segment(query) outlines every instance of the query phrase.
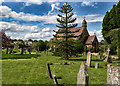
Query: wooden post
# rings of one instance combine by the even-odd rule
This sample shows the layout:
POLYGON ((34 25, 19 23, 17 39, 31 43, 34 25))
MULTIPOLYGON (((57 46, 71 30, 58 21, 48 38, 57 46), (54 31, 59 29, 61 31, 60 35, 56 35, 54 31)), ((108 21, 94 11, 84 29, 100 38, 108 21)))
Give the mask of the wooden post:
POLYGON ((46 66, 49 78, 52 79, 52 76, 50 68, 49 63, 46 63, 46 66))
POLYGON ((56 77, 54 73, 53 76, 54 84, 56 84, 58 86, 58 82, 56 77))

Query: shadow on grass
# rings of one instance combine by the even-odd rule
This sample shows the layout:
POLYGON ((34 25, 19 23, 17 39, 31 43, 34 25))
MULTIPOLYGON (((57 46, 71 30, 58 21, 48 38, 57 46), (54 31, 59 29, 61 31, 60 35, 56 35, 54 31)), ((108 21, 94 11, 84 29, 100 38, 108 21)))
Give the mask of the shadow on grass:
POLYGON ((38 58, 40 56, 42 55, 36 54, 22 54, 24 55, 18 54, 3 54, 2 57, 2 59, 25 59, 38 58))
POLYGON ((80 59, 82 58, 76 59, 77 58, 73 59, 67 59, 70 61, 86 61, 86 59, 80 59))

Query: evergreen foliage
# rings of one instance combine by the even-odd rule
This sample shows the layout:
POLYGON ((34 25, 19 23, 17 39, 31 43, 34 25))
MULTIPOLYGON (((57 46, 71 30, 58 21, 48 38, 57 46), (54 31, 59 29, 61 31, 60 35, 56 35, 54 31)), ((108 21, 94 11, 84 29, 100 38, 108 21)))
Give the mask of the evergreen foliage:
POLYGON ((119 52, 120 53, 119 49, 120 51, 120 35, 119 37, 120 31, 119 32, 120 24, 120 0, 117 5, 113 5, 113 8, 109 11, 111 12, 106 12, 106 14, 103 20, 102 28, 103 26, 102 31, 102 33, 104 38, 106 42, 112 46, 112 48, 110 49, 115 49, 110 51, 113 53, 115 53, 112 51, 116 51, 117 48, 117 53, 120 58, 119 52))
POLYGON ((76 37, 72 34, 75 32, 71 32, 70 29, 71 28, 73 28, 77 26, 77 23, 74 23, 76 19, 77 18, 72 18, 74 14, 75 13, 71 13, 73 9, 69 4, 68 5, 66 1, 66 4, 63 5, 59 11, 62 13, 62 14, 59 14, 58 15, 59 18, 57 18, 57 22, 60 24, 56 25, 58 28, 62 28, 57 31, 53 31, 56 32, 56 35, 53 35, 56 39, 57 40, 57 38, 62 39, 61 41, 58 40, 60 42, 56 42, 57 46, 56 51, 59 51, 57 52, 62 55, 59 56, 65 57, 63 58, 68 59, 71 55, 75 54, 73 53, 73 49, 74 45, 72 44, 74 44, 72 40, 68 40, 71 38, 76 37), (57 35, 58 34, 64 34, 62 35, 57 35), (64 14, 65 15, 61 15, 63 14, 64 14))

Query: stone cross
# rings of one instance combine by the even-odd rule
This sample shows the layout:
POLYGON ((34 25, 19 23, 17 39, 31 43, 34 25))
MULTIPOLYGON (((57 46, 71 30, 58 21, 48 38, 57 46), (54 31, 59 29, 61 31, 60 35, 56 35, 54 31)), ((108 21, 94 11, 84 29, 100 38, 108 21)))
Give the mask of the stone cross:
POLYGON ((87 66, 90 67, 91 65, 91 60, 92 56, 91 52, 88 52, 87 57, 87 66))
POLYGON ((99 68, 99 63, 97 62, 96 61, 95 66, 96 69, 99 68))
POLYGON ((110 48, 108 48, 107 52, 108 50, 108 55, 107 56, 109 57, 110 48))
POLYGON ((46 66, 49 78, 52 79, 52 76, 49 63, 46 63, 46 66))
POLYGON ((82 86, 88 86, 89 78, 87 70, 87 65, 86 67, 85 62, 82 62, 80 68, 79 73, 78 71, 77 82, 77 86, 81 86, 82 83, 82 86))
POLYGON ((109 57, 110 48, 108 48, 107 52, 108 50, 108 52, 107 56, 104 61, 111 63, 112 62, 110 56, 109 57))

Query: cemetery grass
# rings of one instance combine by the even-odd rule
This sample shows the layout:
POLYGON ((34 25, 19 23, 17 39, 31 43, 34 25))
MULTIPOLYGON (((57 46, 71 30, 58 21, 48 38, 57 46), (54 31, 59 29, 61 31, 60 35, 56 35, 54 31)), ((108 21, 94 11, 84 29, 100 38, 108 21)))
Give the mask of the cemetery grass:
MULTIPOLYGON (((53 80, 48 78, 48 74, 46 68, 46 62, 53 63, 55 64, 51 65, 50 66, 52 74, 55 74, 58 79, 57 79, 59 84, 76 84, 77 82, 77 76, 80 66, 81 62, 86 62, 86 56, 83 57, 71 58, 68 60, 62 60, 60 57, 52 56, 52 54, 50 51, 48 56, 43 52, 39 54, 31 54, 31 56, 34 58, 29 58, 30 55, 28 54, 28 58, 23 58, 26 56, 24 55, 20 57, 19 57, 20 55, 13 54, 11 55, 11 59, 9 58, 10 56, 10 55, 3 54, 2 58, 7 58, 2 60, 2 83, 5 84, 54 84, 53 80), (69 64, 70 65, 65 65, 61 64, 64 62, 68 62, 69 64), (22 59, 19 58, 23 57, 22 58, 22 59), (12 58, 14 57, 15 59, 12 58), (9 59, 7 59, 8 57, 9 59)), ((88 67, 89 80, 89 84, 106 84, 107 80, 107 68, 106 66, 102 66, 104 65, 102 60, 97 58, 94 58, 94 56, 92 56, 92 64, 90 68, 88 67), (96 69, 94 67, 96 62, 99 62, 100 66, 100 68, 96 69)), ((118 61, 114 60, 112 64, 111 62, 110 64, 117 65, 118 61)))

